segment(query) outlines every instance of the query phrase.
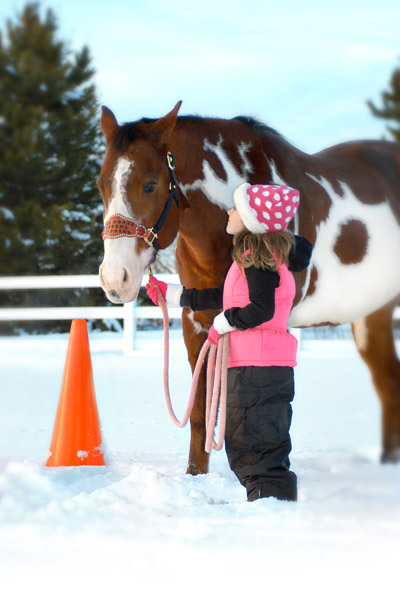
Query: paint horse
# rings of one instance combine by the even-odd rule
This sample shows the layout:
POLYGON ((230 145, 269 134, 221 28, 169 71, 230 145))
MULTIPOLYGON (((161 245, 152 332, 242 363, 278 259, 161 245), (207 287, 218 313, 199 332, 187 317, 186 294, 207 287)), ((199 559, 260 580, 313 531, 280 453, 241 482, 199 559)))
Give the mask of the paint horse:
MULTIPOLYGON (((188 116, 178 117, 179 102, 172 111, 160 119, 144 119, 119 126, 111 110, 103 107, 100 125, 108 145, 98 184, 104 203, 104 259, 100 267, 101 284, 109 300, 117 304, 134 300, 138 293, 144 270, 154 261, 158 247, 164 250, 178 236, 176 253, 179 276, 185 287, 207 288, 221 285, 230 263, 231 237, 225 234, 226 212, 232 205, 232 191, 242 183, 278 183, 292 186, 300 191, 302 201, 293 226, 295 232, 308 238, 314 246, 310 267, 296 277, 297 293, 290 320, 291 328, 351 323, 357 349, 368 366, 382 406, 382 462, 400 461, 400 364, 396 355, 392 324, 393 311, 400 298, 400 145, 383 141, 348 142, 310 155, 295 148, 276 131, 250 118, 216 119, 188 116), (170 152, 176 159, 176 168, 172 165, 170 152), (179 196, 179 203, 174 203, 173 196, 179 196)), ((208 456, 204 451, 204 407, 205 383, 201 381, 191 418, 191 437, 188 470, 192 475, 208 471, 208 456)), ((186 307, 182 316, 183 334, 192 370, 215 313, 208 311, 192 312, 186 307)))

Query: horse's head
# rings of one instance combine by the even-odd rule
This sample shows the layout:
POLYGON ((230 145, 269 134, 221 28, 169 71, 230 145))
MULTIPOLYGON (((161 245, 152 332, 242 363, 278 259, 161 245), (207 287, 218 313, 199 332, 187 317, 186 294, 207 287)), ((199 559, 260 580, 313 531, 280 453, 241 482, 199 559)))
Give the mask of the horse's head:
POLYGON ((101 128, 106 140, 107 148, 105 159, 97 183, 104 202, 104 258, 100 268, 100 277, 101 285, 110 301, 117 303, 123 303, 136 299, 139 290, 144 270, 154 261, 158 248, 165 248, 173 242, 178 230, 178 210, 173 202, 159 233, 157 232, 160 218, 168 201, 172 201, 171 186, 174 180, 173 169, 168 151, 168 139, 175 126, 178 112, 181 103, 177 103, 173 110, 160 120, 144 120, 119 126, 112 112, 103 106, 101 121, 101 128))

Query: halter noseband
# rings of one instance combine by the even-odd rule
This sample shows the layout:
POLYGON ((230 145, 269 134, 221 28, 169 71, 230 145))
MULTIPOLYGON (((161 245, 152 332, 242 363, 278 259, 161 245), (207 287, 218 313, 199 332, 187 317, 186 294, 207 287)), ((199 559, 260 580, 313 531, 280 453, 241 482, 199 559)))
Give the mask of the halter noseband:
POLYGON ((126 217, 117 213, 110 216, 105 225, 102 235, 103 239, 108 238, 113 238, 130 237, 141 238, 150 246, 158 250, 158 234, 168 216, 173 199, 179 209, 179 197, 177 189, 177 181, 175 175, 175 157, 169 152, 167 152, 167 163, 170 177, 169 188, 169 195, 160 217, 154 226, 149 228, 139 224, 132 218, 126 217))

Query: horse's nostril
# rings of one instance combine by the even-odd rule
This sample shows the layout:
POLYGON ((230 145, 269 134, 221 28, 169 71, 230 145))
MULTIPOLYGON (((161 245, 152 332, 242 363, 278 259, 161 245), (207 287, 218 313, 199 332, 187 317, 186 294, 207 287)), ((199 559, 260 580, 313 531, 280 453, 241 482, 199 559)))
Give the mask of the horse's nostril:
POLYGON ((120 298, 117 292, 113 289, 114 290, 111 290, 109 294, 114 297, 118 299, 120 298))
POLYGON ((122 270, 124 271, 123 280, 124 284, 128 279, 128 274, 126 269, 122 270))

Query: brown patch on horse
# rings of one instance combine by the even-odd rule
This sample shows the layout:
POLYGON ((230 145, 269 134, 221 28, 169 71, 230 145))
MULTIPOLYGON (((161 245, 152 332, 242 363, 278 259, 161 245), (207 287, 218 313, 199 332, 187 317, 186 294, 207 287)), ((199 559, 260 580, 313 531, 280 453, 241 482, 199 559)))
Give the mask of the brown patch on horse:
POLYGON ((316 286, 318 279, 318 271, 317 269, 314 265, 311 271, 310 282, 308 289, 308 296, 310 296, 314 294, 316 290, 316 286))
POLYGON ((388 202, 397 221, 400 225, 400 205, 398 192, 400 188, 400 145, 396 143, 387 141, 367 141, 363 142, 344 143, 324 150, 313 156, 322 159, 325 166, 329 164, 329 168, 324 175, 333 185, 333 180, 346 184, 361 203, 368 205, 377 205, 388 202), (355 177, 356 170, 362 173, 362 177, 355 177), (332 179, 333 169, 336 173, 332 179))
POLYGON ((206 150, 204 158, 208 163, 215 174, 218 178, 225 182, 227 181, 227 174, 225 169, 223 165, 217 155, 211 150, 206 150))
POLYGON ((398 223, 400 224, 400 205, 398 192, 400 189, 400 152, 396 160, 393 152, 399 149, 399 145, 389 142, 383 142, 381 143, 371 143, 370 147, 360 149, 359 153, 361 158, 366 162, 370 169, 377 171, 382 176, 384 184, 383 190, 384 194, 376 195, 372 192, 371 196, 366 198, 368 203, 378 203, 388 200, 388 201, 398 223), (397 194, 393 196, 393 190, 397 190, 397 194), (389 182, 392 186, 387 186, 389 182), (386 149, 383 145, 387 145, 386 149))
POLYGON ((360 263, 366 255, 369 237, 368 231, 365 225, 362 221, 353 219, 341 224, 339 233, 337 237, 335 245, 333 249, 342 264, 347 265, 360 263), (357 240, 357 245, 353 243, 357 240))
POLYGON ((300 208, 302 208, 302 204, 307 203, 308 207, 308 211, 300 211, 300 224, 304 215, 308 230, 306 233, 301 227, 301 233, 308 238, 314 245, 316 237, 316 229, 319 224, 327 220, 332 206, 332 200, 329 194, 324 187, 323 180, 317 182, 310 176, 314 176, 318 181, 321 177, 328 181, 338 196, 343 197, 344 193, 337 179, 329 177, 330 176, 322 171, 317 171, 315 169, 310 169, 306 166, 304 179, 297 186, 300 192, 300 208), (311 217, 312 223, 310 224, 310 219, 311 217))

